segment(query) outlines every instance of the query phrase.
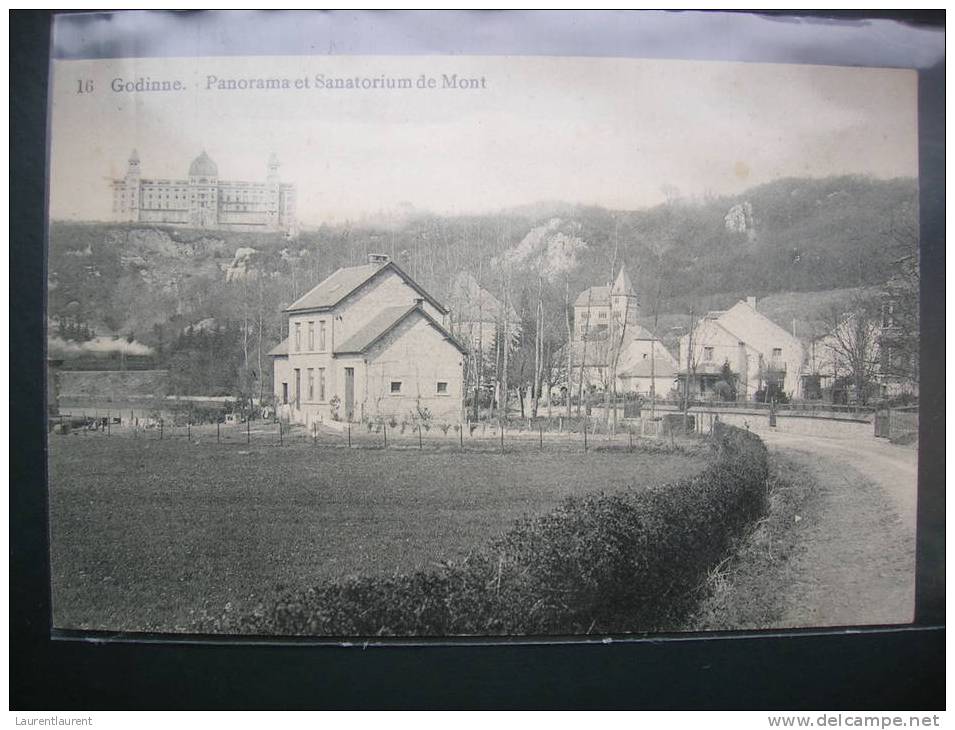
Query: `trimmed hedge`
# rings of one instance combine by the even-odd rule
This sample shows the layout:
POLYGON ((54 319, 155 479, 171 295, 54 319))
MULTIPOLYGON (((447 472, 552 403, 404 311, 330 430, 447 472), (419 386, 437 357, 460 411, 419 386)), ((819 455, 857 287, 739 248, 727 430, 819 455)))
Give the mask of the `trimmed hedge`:
POLYGON ((767 453, 761 441, 751 433, 720 424, 711 441, 716 452, 713 464, 695 477, 647 489, 569 499, 550 514, 520 521, 504 534, 457 565, 448 563, 440 569, 385 577, 356 577, 327 581, 305 591, 287 595, 244 616, 226 616, 214 622, 213 630, 244 634, 348 636, 415 636, 573 634, 639 632, 675 629, 695 605, 708 572, 728 553, 734 542, 766 509, 767 453))

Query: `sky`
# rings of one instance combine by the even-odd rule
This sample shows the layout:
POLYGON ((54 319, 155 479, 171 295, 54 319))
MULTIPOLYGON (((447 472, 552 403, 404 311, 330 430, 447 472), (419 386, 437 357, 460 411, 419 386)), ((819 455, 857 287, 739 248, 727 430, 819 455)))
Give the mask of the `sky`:
POLYGON ((217 164, 221 180, 265 180, 267 158, 274 152, 281 162, 280 178, 297 186, 299 221, 306 225, 342 222, 408 207, 445 214, 482 213, 545 200, 634 210, 663 202, 667 189, 685 196, 732 194, 781 177, 862 174, 880 178, 917 177, 917 79, 915 71, 822 66, 601 58, 466 56, 262 56, 189 59, 126 59, 102 61, 55 61, 51 111, 50 213, 54 219, 103 220, 110 218, 110 178, 123 176, 131 149, 139 151, 143 178, 185 178, 191 160, 204 149, 217 164), (316 82, 320 74, 326 79, 411 79, 412 88, 321 89, 316 82), (117 79, 180 82, 181 90, 144 92, 112 90, 117 79), (288 79, 289 89, 219 89, 219 85, 258 79, 288 79), (474 79, 476 88, 443 88, 445 76, 474 79))

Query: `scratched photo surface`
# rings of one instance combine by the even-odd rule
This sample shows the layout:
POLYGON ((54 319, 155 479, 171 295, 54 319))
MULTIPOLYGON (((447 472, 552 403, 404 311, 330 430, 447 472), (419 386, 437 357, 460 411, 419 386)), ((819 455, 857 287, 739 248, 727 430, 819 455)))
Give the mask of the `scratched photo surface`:
POLYGON ((47 343, 53 627, 61 630, 338 637, 561 636, 911 623, 914 607, 919 385, 917 72, 897 69, 605 58, 466 56, 262 56, 53 61, 51 81, 47 343))

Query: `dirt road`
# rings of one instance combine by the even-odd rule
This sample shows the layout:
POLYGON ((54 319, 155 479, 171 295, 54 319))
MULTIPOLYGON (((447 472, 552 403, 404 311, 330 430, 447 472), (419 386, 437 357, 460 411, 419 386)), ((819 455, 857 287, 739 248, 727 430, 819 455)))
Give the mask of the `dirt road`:
POLYGON ((819 492, 800 517, 801 545, 788 571, 792 581, 786 597, 781 626, 830 626, 911 623, 914 605, 917 480, 917 450, 874 439, 835 439, 776 432, 761 435, 770 450, 791 457, 811 472, 819 484, 819 492))

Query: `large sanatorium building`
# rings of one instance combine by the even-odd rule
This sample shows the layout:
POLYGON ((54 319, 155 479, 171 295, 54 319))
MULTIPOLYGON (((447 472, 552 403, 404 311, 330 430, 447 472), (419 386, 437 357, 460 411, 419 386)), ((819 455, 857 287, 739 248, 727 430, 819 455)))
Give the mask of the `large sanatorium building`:
POLYGON ((294 423, 310 424, 319 421, 362 421, 394 416, 399 421, 426 414, 440 422, 460 422, 462 415, 463 368, 466 349, 445 329, 449 311, 385 255, 371 254, 367 264, 339 269, 287 308, 288 337, 272 350, 275 394, 281 416, 294 423))
POLYGON ((155 223, 189 227, 255 231, 277 231, 297 235, 295 186, 279 180, 279 162, 274 154, 269 158, 265 182, 231 181, 220 180, 217 165, 204 151, 192 161, 186 179, 150 179, 141 177, 139 154, 134 150, 128 159, 125 177, 112 179, 112 210, 116 221, 155 223))

